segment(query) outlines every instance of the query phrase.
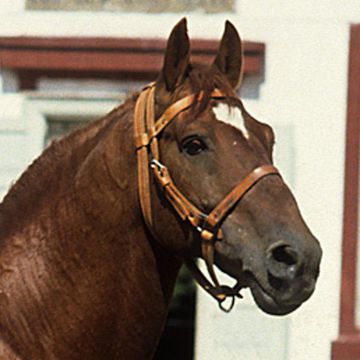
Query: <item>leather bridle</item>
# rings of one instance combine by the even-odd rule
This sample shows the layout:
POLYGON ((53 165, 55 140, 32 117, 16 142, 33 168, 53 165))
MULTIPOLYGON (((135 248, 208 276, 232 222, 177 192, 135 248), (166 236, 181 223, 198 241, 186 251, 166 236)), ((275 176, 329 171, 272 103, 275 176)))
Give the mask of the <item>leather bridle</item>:
MULTIPOLYGON (((143 89, 138 98, 135 106, 134 123, 135 143, 137 154, 139 196, 142 213, 148 229, 155 235, 153 231, 153 220, 150 191, 150 169, 171 205, 183 221, 187 221, 200 233, 201 241, 202 256, 206 264, 208 272, 212 280, 213 285, 201 272, 193 260, 186 260, 186 264, 199 284, 213 297, 217 300, 221 308, 225 311, 230 311, 233 306, 235 297, 242 297, 239 293, 240 288, 237 284, 232 288, 220 284, 214 270, 214 246, 215 242, 222 239, 222 233, 220 225, 229 214, 235 205, 245 194, 251 188, 261 179, 266 176, 275 174, 279 175, 278 169, 271 165, 263 165, 256 168, 252 171, 221 200, 219 204, 207 215, 184 196, 171 179, 168 168, 160 160, 158 137, 168 124, 179 114, 193 105, 194 101, 199 100, 204 95, 201 91, 198 99, 194 94, 184 97, 168 107, 159 119, 155 122, 155 84, 153 83, 143 89), (226 310, 222 305, 223 301, 228 297, 232 298, 231 306, 226 310)), ((216 88, 210 96, 214 99, 222 99, 226 96, 216 88)))

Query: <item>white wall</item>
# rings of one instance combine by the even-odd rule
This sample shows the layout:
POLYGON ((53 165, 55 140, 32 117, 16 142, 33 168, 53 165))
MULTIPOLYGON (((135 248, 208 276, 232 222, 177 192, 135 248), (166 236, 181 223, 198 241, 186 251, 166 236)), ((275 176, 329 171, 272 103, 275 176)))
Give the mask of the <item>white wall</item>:
POLYGON ((32 161, 34 158, 40 154, 43 148, 46 128, 44 119, 39 114, 28 107, 24 98, 16 94, 8 94, 0 96, 0 200, 14 181, 32 161))
MULTIPOLYGON (((265 80, 262 85, 259 99, 245 102, 254 114, 273 125, 278 133, 278 157, 286 178, 290 181, 306 220, 315 234, 321 241, 324 252, 320 278, 316 292, 308 302, 291 316, 279 319, 263 315, 252 305, 250 299, 238 303, 234 313, 228 315, 220 313, 211 299, 199 291, 197 314, 197 341, 196 356, 198 360, 207 359, 285 359, 289 360, 318 359, 329 359, 331 341, 337 337, 338 325, 339 293, 344 154, 349 26, 350 22, 360 22, 360 8, 358 0, 319 0, 315 2, 307 0, 238 1, 236 14, 202 14, 198 12, 188 15, 190 36, 206 38, 220 38, 225 19, 229 19, 235 23, 244 39, 266 42, 266 57, 265 80), (290 150, 294 152, 293 156, 283 155, 290 150)), ((22 12, 21 1, 11 2, 6 0, 7 8, 12 8, 12 2, 17 11, 1 14, 0 35, 95 36, 166 37, 173 26, 183 14, 163 14, 159 15, 100 13, 22 12)), ((5 144, 0 138, 0 153, 4 152, 5 144)), ((0 155, 0 174, 3 159, 0 155)), ((16 106, 21 109, 21 100, 16 106)), ((22 117, 19 109, 18 120, 22 117)), ((1 4, 0 12, 5 10, 1 4)))

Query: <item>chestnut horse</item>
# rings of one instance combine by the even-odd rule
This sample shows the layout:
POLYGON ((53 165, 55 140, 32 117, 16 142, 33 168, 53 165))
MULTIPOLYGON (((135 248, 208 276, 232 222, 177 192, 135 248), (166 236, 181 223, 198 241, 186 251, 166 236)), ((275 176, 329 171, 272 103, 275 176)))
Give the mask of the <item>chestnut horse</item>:
POLYGON ((321 248, 301 217, 296 202, 272 162, 274 135, 271 127, 256 120, 247 112, 235 91, 241 77, 243 63, 240 37, 234 27, 228 22, 215 60, 210 66, 189 63, 190 49, 184 18, 174 27, 168 41, 163 67, 157 81, 103 118, 49 146, 12 187, 0 207, 0 359, 82 359, 151 359, 161 334, 179 268, 186 260, 205 289, 220 302, 227 296, 236 296, 240 288, 249 287, 258 306, 267 313, 278 315, 286 314, 296 309, 312 294, 319 271, 321 248), (234 289, 219 285, 213 269, 213 264, 238 281, 234 289), (212 282, 206 280, 190 260, 202 256, 207 263, 212 282))

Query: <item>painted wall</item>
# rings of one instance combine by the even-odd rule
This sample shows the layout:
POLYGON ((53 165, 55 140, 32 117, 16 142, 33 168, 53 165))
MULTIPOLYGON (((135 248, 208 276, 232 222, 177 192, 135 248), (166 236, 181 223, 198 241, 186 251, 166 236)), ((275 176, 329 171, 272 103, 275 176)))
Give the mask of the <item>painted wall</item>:
MULTIPOLYGON (((200 291, 198 291, 196 359, 277 359, 297 360, 310 359, 330 359, 330 342, 337 337, 338 325, 339 291, 344 157, 344 131, 346 111, 347 72, 349 29, 350 22, 360 22, 360 8, 357 0, 342 1, 338 0, 294 0, 242 1, 238 0, 236 13, 208 15, 197 12, 188 14, 190 37, 220 38, 225 18, 233 21, 244 39, 266 42, 265 78, 258 98, 245 102, 255 116, 272 124, 277 132, 277 159, 297 198, 305 218, 316 236, 321 240, 324 254, 318 287, 313 297, 301 308, 292 315, 284 318, 270 317, 259 312, 248 298, 239 303, 231 315, 221 314, 215 303, 200 291)), ((11 1, 7 0, 0 3, 0 35, 95 36, 166 37, 173 26, 183 14, 130 14, 106 13, 24 12, 22 0, 11 1)), ((32 153, 21 145, 32 141, 37 144, 41 131, 36 135, 30 133, 27 121, 25 101, 22 95, 1 94, 0 102, 0 186, 15 174, 8 173, 7 168, 9 161, 18 169, 22 168, 30 156, 35 155, 37 147, 32 147, 32 153), (22 137, 17 144, 14 137, 19 131, 22 137)))

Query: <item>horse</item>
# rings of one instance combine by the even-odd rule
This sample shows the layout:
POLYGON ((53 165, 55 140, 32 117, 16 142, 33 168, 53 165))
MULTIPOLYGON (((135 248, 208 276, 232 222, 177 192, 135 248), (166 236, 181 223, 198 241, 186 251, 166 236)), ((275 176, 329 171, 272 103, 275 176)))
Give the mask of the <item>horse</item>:
POLYGON ((270 126, 257 120, 249 114, 236 92, 241 79, 243 65, 242 44, 236 28, 228 20, 214 62, 209 65, 191 63, 186 19, 182 19, 173 29, 168 39, 162 69, 156 81, 102 118, 49 145, 11 188, 0 206, 0 359, 88 359, 151 359, 158 343, 180 266, 186 262, 203 288, 222 305, 225 299, 238 297, 240 289, 249 287, 258 307, 270 315, 285 315, 297 309, 313 293, 318 276, 322 253, 320 245, 303 220, 294 197, 273 163, 274 132, 270 126), (233 288, 220 284, 214 270, 214 265, 237 281, 233 288), (194 261, 197 257, 205 260, 210 278, 198 270, 194 261))

